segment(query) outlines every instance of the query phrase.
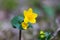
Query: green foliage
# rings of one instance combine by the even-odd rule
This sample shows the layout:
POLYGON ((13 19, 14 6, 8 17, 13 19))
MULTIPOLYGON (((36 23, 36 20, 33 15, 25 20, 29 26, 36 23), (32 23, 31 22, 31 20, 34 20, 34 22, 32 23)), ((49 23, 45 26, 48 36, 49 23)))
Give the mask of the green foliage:
POLYGON ((4 9, 9 10, 10 10, 14 9, 17 5, 17 4, 16 0, 2 0, 2 5, 1 5, 4 9))
MULTIPOLYGON (((22 27, 21 23, 23 22, 24 18, 24 16, 22 15, 18 15, 20 16, 15 16, 11 21, 13 28, 16 28, 20 30, 24 30, 22 27)), ((30 24, 32 23, 27 23, 29 24, 28 28, 33 26, 30 24)))
POLYGON ((51 33, 47 32, 44 33, 46 34, 39 34, 38 39, 39 40, 50 40, 51 36, 52 36, 51 33), (43 38, 39 37, 42 35, 46 36, 43 38))
POLYGON ((46 5, 43 5, 43 10, 45 11, 49 18, 50 17, 55 15, 55 11, 54 8, 50 7, 46 5))
POLYGON ((38 8, 34 8, 33 11, 39 15, 40 13, 41 15, 41 10, 38 8))
POLYGON ((21 30, 22 29, 21 26, 21 22, 23 22, 23 16, 15 16, 12 20, 11 22, 13 27, 21 30))

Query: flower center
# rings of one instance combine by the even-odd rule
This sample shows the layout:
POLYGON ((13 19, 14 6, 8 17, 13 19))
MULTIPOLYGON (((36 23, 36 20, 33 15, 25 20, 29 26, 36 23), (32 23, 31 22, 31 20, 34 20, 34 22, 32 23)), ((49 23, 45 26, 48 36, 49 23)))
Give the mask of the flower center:
POLYGON ((28 19, 31 20, 33 19, 33 15, 31 14, 32 15, 28 15, 28 19))
POLYGON ((26 25, 28 24, 24 23, 25 26, 28 26, 26 25))
POLYGON ((22 23, 22 27, 23 29, 27 29, 28 25, 27 23, 23 22, 22 23))

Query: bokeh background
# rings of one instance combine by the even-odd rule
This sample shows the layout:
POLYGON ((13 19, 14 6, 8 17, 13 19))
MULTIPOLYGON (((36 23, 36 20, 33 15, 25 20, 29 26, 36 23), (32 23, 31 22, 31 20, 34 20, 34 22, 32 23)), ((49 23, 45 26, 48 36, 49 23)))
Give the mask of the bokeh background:
POLYGON ((23 14, 24 9, 25 10, 28 10, 28 8, 32 8, 34 12, 38 13, 37 21, 38 22, 32 25, 33 27, 34 28, 30 28, 26 30, 23 30, 22 33, 21 40, 38 40, 38 35, 40 31, 40 30, 47 31, 53 34, 50 34, 54 36, 51 37, 51 40, 56 40, 60 40, 59 37, 60 39, 60 36, 57 35, 60 35, 60 0, 0 0, 0 40, 19 40, 19 30, 12 27, 11 22, 11 21, 13 18, 14 17, 18 15, 23 14))

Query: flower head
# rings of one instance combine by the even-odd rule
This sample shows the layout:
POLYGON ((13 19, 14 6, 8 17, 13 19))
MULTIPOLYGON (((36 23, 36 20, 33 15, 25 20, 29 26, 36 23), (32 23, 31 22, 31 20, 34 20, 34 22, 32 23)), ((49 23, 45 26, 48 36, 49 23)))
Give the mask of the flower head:
POLYGON ((33 12, 32 8, 28 8, 30 9, 28 11, 24 10, 24 15, 25 19, 24 17, 24 22, 28 23, 28 22, 32 23, 36 23, 36 20, 37 14, 33 12))
POLYGON ((28 28, 28 24, 24 22, 22 22, 22 28, 26 30, 28 28))

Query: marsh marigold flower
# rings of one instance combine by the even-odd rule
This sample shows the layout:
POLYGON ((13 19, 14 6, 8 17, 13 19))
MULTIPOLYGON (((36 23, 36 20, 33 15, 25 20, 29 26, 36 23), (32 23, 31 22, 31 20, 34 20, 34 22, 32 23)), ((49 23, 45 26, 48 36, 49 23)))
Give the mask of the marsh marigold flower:
POLYGON ((25 29, 25 31, 28 27, 28 24, 24 22, 21 23, 23 24, 21 24, 23 29, 25 29))
POLYGON ((33 12, 32 8, 27 9, 29 10, 24 10, 24 18, 25 16, 24 21, 26 23, 30 22, 31 23, 36 23, 36 20, 37 14, 33 12))

